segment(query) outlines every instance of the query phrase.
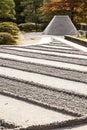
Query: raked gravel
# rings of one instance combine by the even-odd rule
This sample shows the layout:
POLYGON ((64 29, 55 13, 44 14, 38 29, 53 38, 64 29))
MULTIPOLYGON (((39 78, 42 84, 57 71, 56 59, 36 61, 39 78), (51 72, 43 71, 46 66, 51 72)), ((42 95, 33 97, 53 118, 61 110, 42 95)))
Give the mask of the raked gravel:
MULTIPOLYGON (((19 60, 18 61, 16 57, 16 59, 12 59, 6 58, 8 59, 4 58, 0 58, 0 66, 2 66, 2 68, 5 67, 3 68, 7 67, 15 69, 18 69, 22 71, 22 70, 28 72, 28 73, 30 72, 40 74, 47 75, 53 77, 66 79, 70 80, 77 81, 85 83, 87 83, 87 77, 86 79, 87 75, 87 72, 72 70, 74 69, 69 69, 58 67, 60 68, 51 66, 35 63, 29 62, 26 61, 26 62, 19 60)), ((2 70, 1 71, 2 73, 2 70)))
POLYGON ((8 54, 0 53, 0 57, 5 58, 7 58, 21 61, 34 63, 39 64, 47 65, 50 66, 63 68, 68 69, 74 70, 78 71, 87 72, 87 67, 85 66, 78 65, 69 63, 57 62, 59 61, 55 62, 57 61, 52 61, 41 59, 32 58, 26 57, 26 58, 22 56, 12 55, 14 54, 8 54))
POLYGON ((76 96, 72 94, 68 94, 64 92, 60 91, 58 91, 47 88, 42 87, 41 85, 39 86, 35 84, 30 83, 16 80, 9 78, 0 77, 0 92, 8 93, 14 96, 14 95, 18 97, 21 97, 26 100, 32 101, 32 100, 38 103, 50 106, 50 107, 54 107, 59 110, 63 111, 63 110, 67 112, 65 113, 72 113, 76 114, 83 115, 87 114, 87 99, 79 97, 80 96, 76 96))
POLYGON ((87 64, 87 60, 81 58, 77 59, 79 58, 72 58, 74 57, 69 58, 68 56, 63 56, 59 55, 59 56, 51 54, 44 54, 36 52, 29 52, 18 50, 20 51, 15 50, 11 50, 7 48, 5 49, 0 48, 0 51, 1 53, 12 54, 19 56, 30 57, 40 59, 44 59, 54 61, 59 61, 69 63, 75 64, 84 65, 86 66, 87 64))
POLYGON ((87 57, 87 54, 80 51, 75 50, 63 49, 53 48, 40 46, 30 46, 28 47, 24 47, 22 48, 31 49, 40 50, 45 51, 54 52, 58 53, 57 52, 59 53, 63 53, 68 54, 66 53, 71 54, 76 54, 81 55, 79 54, 86 55, 87 57))
MULTIPOLYGON (((68 44, 66 45, 61 42, 56 43, 58 42, 55 41, 55 43, 40 45, 36 46, 16 47, 15 46, 11 47, 4 46, 0 47, 0 93, 7 94, 14 97, 15 96, 16 98, 21 97, 22 100, 25 100, 30 103, 31 102, 45 107, 47 106, 51 109, 56 108, 56 110, 67 113, 73 115, 78 115, 82 116, 87 114, 87 73, 87 66, 86 68, 87 62, 87 54, 74 48, 69 46, 68 44), (75 81, 80 81, 78 82, 75 81), (80 82, 85 82, 83 83, 80 82)), ((51 38, 47 38, 49 39, 47 40, 51 42, 51 38)), ((42 40, 46 40, 46 38, 42 40)))
POLYGON ((71 58, 75 58, 82 59, 80 58, 85 59, 87 59, 87 56, 84 55, 74 54, 73 55, 71 54, 66 53, 68 54, 64 53, 54 52, 50 52, 46 51, 31 49, 27 49, 18 47, 9 47, 11 48, 7 47, 10 51, 10 49, 14 50, 21 51, 31 52, 35 52, 43 54, 46 54, 60 56, 65 56, 71 58))
POLYGON ((71 48, 67 46, 68 47, 64 46, 66 47, 62 46, 57 46, 53 45, 55 46, 50 46, 47 44, 48 45, 44 44, 46 45, 43 44, 41 45, 37 45, 37 46, 49 48, 59 49, 63 49, 64 51, 64 49, 69 50, 67 49, 73 50, 73 48, 71 48))

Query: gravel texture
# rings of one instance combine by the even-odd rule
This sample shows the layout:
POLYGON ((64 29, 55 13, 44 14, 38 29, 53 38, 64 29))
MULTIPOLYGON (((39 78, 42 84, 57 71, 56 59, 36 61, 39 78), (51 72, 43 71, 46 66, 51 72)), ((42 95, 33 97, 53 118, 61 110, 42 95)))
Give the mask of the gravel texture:
POLYGON ((84 82, 82 83, 87 83, 87 72, 82 72, 74 70, 67 69, 63 68, 53 67, 47 65, 37 64, 29 62, 25 63, 26 62, 19 62, 14 60, 6 59, 0 59, 0 64, 1 66, 5 66, 9 67, 23 70, 31 72, 40 73, 38 74, 43 74, 51 76, 56 77, 67 79, 75 81, 84 82))
POLYGON ((22 50, 16 51, 18 50, 12 49, 12 50, 8 48, 3 48, 5 49, 1 48, 0 47, 0 52, 3 53, 12 54, 22 56, 35 58, 42 59, 51 60, 56 61, 60 61, 70 63, 82 65, 86 65, 85 66, 87 65, 87 60, 80 58, 81 59, 75 58, 72 57, 72 58, 64 56, 59 56, 51 54, 52 55, 47 54, 43 54, 35 52, 31 52, 21 51, 22 50))
MULTIPOLYGON (((67 47, 72 48, 74 47, 71 47, 68 45, 59 41, 60 42, 56 41, 58 42, 53 42, 46 44, 42 44, 45 45, 54 46, 67 47)), ((76 48, 74 48, 74 49, 75 49, 76 48)))
POLYGON ((55 110, 57 110, 74 115, 76 114, 77 115, 81 115, 79 116, 87 114, 87 100, 86 98, 82 98, 78 96, 76 96, 72 94, 71 95, 67 93, 61 91, 50 89, 52 88, 45 88, 45 86, 43 86, 36 84, 27 82, 25 83, 24 81, 20 81, 13 79, 6 78, 4 77, 0 77, 0 92, 3 93, 10 93, 8 94, 14 95, 18 97, 21 97, 27 101, 33 101, 40 104, 40 105, 43 104, 42 106, 46 106, 45 105, 52 109, 55 108, 55 110))
MULTIPOLYGON (((20 80, 16 79, 17 78, 12 78, 4 76, 0 76, 0 93, 3 94, 8 95, 15 98, 24 100, 25 101, 39 105, 43 107, 47 108, 71 115, 78 117, 81 116, 85 116, 87 113, 87 96, 78 95, 71 92, 65 92, 67 91, 60 89, 62 90, 50 88, 50 86, 41 85, 37 83, 20 80)), ((1 53, 12 54, 16 56, 19 55, 19 56, 30 57, 40 59, 44 59, 54 61, 60 61, 64 63, 70 63, 74 64, 87 66, 87 61, 86 59, 73 57, 73 54, 78 54, 80 57, 80 55, 85 56, 87 55, 87 53, 80 51, 61 42, 56 42, 48 44, 43 44, 48 46, 50 47, 44 47, 41 45, 28 46, 24 47, 18 47, 20 48, 24 48, 32 50, 32 49, 37 50, 43 50, 44 52, 48 51, 50 54, 42 54, 39 52, 28 52, 21 50, 19 50, 11 49, 11 47, 5 46, 0 47, 0 51, 1 53), (50 53, 53 52, 54 52, 62 54, 63 53, 68 54, 72 54, 72 57, 65 56, 61 55, 52 54, 50 53), (60 49, 54 47, 68 47, 71 49, 60 49), (52 47, 53 45, 53 49, 52 47)), ((76 71, 71 69, 67 69, 59 67, 54 67, 46 65, 36 63, 29 62, 19 61, 8 58, 4 58, 0 57, 0 66, 3 66, 18 69, 24 71, 34 72, 34 73, 47 75, 60 78, 76 81, 86 83, 87 85, 87 74, 86 72, 76 71)))
POLYGON ((54 52, 56 52, 63 53, 61 52, 65 53, 74 54, 78 54, 87 55, 87 54, 83 53, 83 52, 75 50, 71 50, 67 49, 69 50, 65 49, 59 49, 55 48, 57 49, 52 48, 51 49, 49 45, 49 47, 38 46, 34 46, 30 47, 31 46, 27 47, 23 47, 26 48, 33 49, 40 50, 54 52))

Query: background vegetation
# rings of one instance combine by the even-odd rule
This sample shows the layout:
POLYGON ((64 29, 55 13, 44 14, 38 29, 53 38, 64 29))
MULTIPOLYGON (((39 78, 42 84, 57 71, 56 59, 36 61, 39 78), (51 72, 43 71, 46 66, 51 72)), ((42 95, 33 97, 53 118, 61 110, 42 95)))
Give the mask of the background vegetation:
POLYGON ((37 31, 37 24, 42 24, 42 28, 43 30, 46 26, 54 16, 55 15, 69 15, 74 24, 78 27, 77 25, 80 23, 86 23, 87 21, 87 0, 17 0, 21 2, 20 3, 18 6, 16 0, 14 0, 16 5, 16 8, 19 8, 21 9, 20 14, 16 9, 16 14, 19 14, 20 17, 23 18, 24 21, 20 21, 23 22, 31 22, 35 23, 36 27, 35 27, 36 29, 35 30, 37 31), (20 7, 19 6, 20 4, 20 7))

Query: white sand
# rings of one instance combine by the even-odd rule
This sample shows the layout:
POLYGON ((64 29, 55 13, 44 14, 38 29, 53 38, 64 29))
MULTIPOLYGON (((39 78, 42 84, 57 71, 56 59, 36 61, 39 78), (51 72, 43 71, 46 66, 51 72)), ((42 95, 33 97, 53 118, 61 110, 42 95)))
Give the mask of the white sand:
POLYGON ((32 33, 32 36, 31 33, 20 33, 19 35, 18 44, 21 45, 26 45, 34 43, 38 43, 40 41, 41 37, 37 35, 35 37, 35 33, 32 33))
POLYGON ((33 49, 32 50, 28 48, 28 49, 17 47, 9 47, 11 48, 8 47, 6 48, 18 50, 20 51, 33 52, 44 54, 55 55, 59 56, 63 56, 73 58, 75 58, 82 59, 80 58, 85 59, 87 60, 87 56, 83 55, 74 54, 70 54, 66 53, 68 54, 64 53, 52 52, 50 52, 41 50, 37 50, 33 49))
POLYGON ((40 46, 45 47, 57 49, 63 49, 72 50, 73 48, 61 46, 51 45, 53 46, 45 45, 44 44, 40 46))
POLYGON ((48 76, 40 74, 39 74, 28 72, 23 71, 15 69, 8 68, 4 67, 0 67, 0 75, 6 75, 4 76, 14 77, 18 79, 22 79, 26 81, 30 81, 30 82, 32 81, 36 83, 47 85, 53 88, 65 89, 66 90, 72 91, 77 93, 84 94, 87 96, 87 84, 78 82, 70 81, 71 80, 66 80, 58 78, 48 76))
POLYGON ((46 60, 42 59, 32 58, 20 56, 10 54, 0 53, 0 57, 4 58, 13 59, 20 61, 29 62, 33 63, 46 65, 56 67, 64 68, 74 70, 80 71, 87 72, 87 66, 73 64, 71 63, 67 63, 55 61, 46 60))
MULTIPOLYGON (((52 123, 50 122, 59 121, 59 122, 62 121, 67 120, 72 118, 72 117, 52 111, 30 104, 14 99, 0 95, 0 118, 10 122, 12 122, 18 125, 20 125, 24 127, 26 127, 30 125, 52 123)), ((3 67, 0 67, 0 73, 4 75, 21 79, 21 74, 22 75, 24 80, 32 81, 37 82, 41 84, 48 85, 52 86, 51 87, 64 89, 87 95, 87 85, 85 84, 72 81, 65 80, 57 78, 46 76, 38 74, 30 73, 17 70, 3 67), (53 82, 50 82, 51 81, 53 82)), ((64 42, 68 44, 86 52, 87 52, 87 48, 78 45, 63 39, 64 38, 53 36, 42 36, 40 35, 36 36, 36 34, 22 34, 19 40, 19 44, 22 45, 26 46, 27 45, 33 45, 46 43, 50 43, 52 41, 52 37, 53 38, 59 41, 64 42)), ((31 52, 36 52, 46 54, 51 54, 55 55, 62 56, 78 58, 82 58, 87 60, 87 57, 85 56, 79 55, 59 53, 56 54, 56 53, 40 51, 32 50, 28 50, 31 52)), ((83 125, 85 126, 82 126, 74 128, 67 128, 63 130, 87 130, 87 125, 83 125)), ((0 54, 0 56, 5 57, 10 55, 0 54)), ((11 59, 11 54, 10 57, 11 59)), ((25 51, 27 51, 26 49, 25 51)), ((15 58, 17 58, 16 56, 15 58)), ((21 58, 20 60, 22 60, 21 58)), ((25 61, 27 61, 26 59, 25 61)), ((13 59, 13 56, 12 57, 13 59)))
POLYGON ((60 113, 52 111, 52 110, 45 109, 41 107, 31 104, 18 100, 11 98, 6 96, 0 95, 0 119, 4 119, 6 122, 10 122, 23 127, 27 127, 33 125, 45 124, 50 123, 57 121, 61 122, 62 121, 69 120, 67 119, 72 119, 73 117, 60 113))
POLYGON ((38 32, 34 33, 21 33, 19 38, 19 42, 18 40, 19 45, 26 45, 24 46, 29 45, 33 45, 45 43, 49 43, 53 41, 54 38, 55 40, 56 38, 57 42, 62 42, 74 47, 78 49, 79 50, 83 50, 81 51, 87 52, 87 47, 82 46, 75 43, 67 40, 63 38, 65 37, 61 36, 49 35, 42 35, 42 33, 36 33, 38 32))
POLYGON ((34 32, 36 33, 32 32, 34 33, 20 33, 18 41, 18 45, 24 46, 31 45, 35 45, 39 44, 48 43, 52 41, 51 37, 47 35, 42 35, 42 33, 34 32))

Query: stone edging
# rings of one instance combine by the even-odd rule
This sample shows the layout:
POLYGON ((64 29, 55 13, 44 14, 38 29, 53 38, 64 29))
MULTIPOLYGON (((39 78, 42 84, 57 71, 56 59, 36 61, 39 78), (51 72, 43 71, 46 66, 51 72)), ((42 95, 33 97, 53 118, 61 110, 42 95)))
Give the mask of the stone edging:
POLYGON ((74 38, 73 36, 66 35, 64 38, 67 40, 72 41, 70 42, 74 42, 80 45, 87 47, 87 41, 82 40, 78 38, 74 38))

